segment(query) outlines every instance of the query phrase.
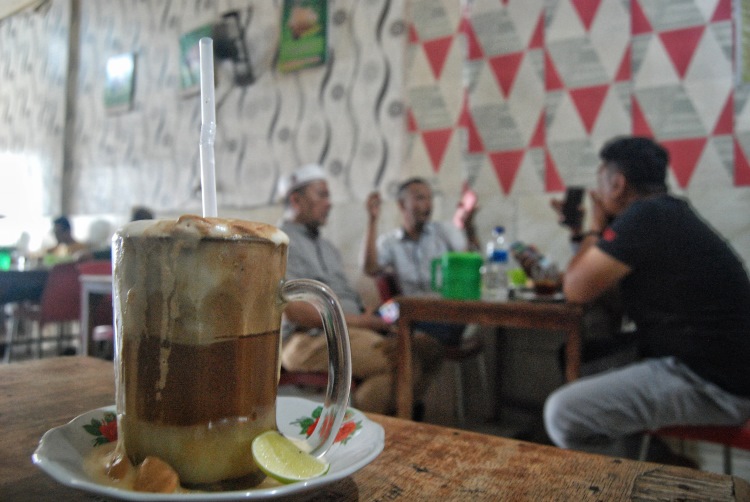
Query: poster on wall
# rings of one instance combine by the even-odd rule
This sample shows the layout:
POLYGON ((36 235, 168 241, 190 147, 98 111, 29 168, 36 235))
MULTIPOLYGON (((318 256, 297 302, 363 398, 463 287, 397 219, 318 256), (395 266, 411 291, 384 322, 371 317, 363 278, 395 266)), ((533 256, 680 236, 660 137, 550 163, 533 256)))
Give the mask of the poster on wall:
POLYGON ((104 89, 104 101, 105 107, 108 112, 119 112, 128 111, 132 108, 135 82, 135 53, 127 53, 111 57, 107 60, 106 69, 106 77, 104 89))
POLYGON ((281 30, 277 68, 284 73, 324 64, 326 60, 328 23, 327 0, 284 0, 282 11, 281 30))
POLYGON ((204 37, 212 37, 212 25, 208 24, 192 30, 182 35, 179 40, 180 52, 180 85, 183 95, 191 95, 200 91, 200 63, 199 40, 204 37))

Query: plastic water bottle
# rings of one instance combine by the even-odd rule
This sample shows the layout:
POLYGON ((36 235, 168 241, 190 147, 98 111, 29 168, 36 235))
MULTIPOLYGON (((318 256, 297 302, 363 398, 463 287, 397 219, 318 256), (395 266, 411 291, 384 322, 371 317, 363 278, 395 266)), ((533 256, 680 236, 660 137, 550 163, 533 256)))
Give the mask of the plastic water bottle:
POLYGON ((505 230, 503 226, 498 226, 493 229, 492 237, 486 246, 486 252, 485 265, 481 268, 482 282, 482 299, 490 301, 504 301, 508 300, 509 293, 508 282, 508 247, 505 238, 505 230))

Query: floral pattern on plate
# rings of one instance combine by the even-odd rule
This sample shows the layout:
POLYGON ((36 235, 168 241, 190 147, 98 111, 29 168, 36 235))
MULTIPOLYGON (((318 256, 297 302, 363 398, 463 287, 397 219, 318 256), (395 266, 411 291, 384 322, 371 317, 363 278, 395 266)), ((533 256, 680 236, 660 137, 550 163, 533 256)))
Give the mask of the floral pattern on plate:
MULTIPOLYGON (((209 493, 154 494, 130 491, 100 484, 89 478, 83 468, 84 460, 95 446, 116 440, 117 431, 114 405, 83 413, 66 424, 52 429, 45 433, 32 457, 33 463, 61 484, 109 498, 142 502, 151 501, 205 500, 209 501, 248 500, 267 500, 306 492, 338 481, 356 472, 374 460, 384 448, 384 432, 382 427, 368 418, 360 411, 352 408, 348 409, 342 430, 347 431, 325 456, 330 465, 329 473, 324 476, 302 482, 268 488, 209 493)), ((305 437, 309 425, 303 430, 302 423, 310 420, 315 421, 315 411, 321 404, 303 398, 280 396, 277 401, 277 422, 280 432, 289 437, 305 437)))

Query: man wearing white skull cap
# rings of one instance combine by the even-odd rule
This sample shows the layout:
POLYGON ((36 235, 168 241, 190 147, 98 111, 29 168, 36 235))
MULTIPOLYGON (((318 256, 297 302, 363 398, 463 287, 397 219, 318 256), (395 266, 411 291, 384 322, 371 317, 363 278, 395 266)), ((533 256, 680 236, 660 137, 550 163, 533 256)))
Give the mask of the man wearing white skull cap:
MULTIPOLYGON (((395 413, 395 381, 396 341, 392 334, 396 329, 364 306, 360 296, 351 285, 343 270, 343 264, 340 253, 331 242, 320 236, 320 228, 326 224, 331 207, 330 195, 324 169, 316 164, 307 164, 299 168, 280 181, 279 192, 284 198, 286 207, 285 216, 281 228, 290 238, 286 279, 309 278, 325 283, 336 293, 345 315, 351 341, 353 378, 359 382, 353 396, 353 405, 364 411, 388 414, 395 413)), ((301 302, 293 302, 286 307, 283 329, 282 364, 288 371, 328 371, 326 340, 321 334, 321 319, 311 305, 301 302)), ((423 334, 416 334, 414 342, 414 368, 415 394, 418 400, 425 392, 431 375, 438 370, 442 361, 442 349, 436 341, 423 334)))

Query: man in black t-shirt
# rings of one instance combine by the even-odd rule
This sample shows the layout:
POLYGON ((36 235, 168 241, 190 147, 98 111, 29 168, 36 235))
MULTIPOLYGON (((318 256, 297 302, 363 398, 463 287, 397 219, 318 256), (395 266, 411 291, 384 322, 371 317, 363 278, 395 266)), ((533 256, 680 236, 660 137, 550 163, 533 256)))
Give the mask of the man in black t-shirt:
POLYGON ((590 230, 574 237, 582 241, 564 276, 564 291, 568 302, 589 303, 619 284, 626 315, 636 323, 641 361, 616 370, 572 382, 552 393, 545 404, 545 426, 550 437, 557 446, 619 456, 636 457, 641 432, 672 425, 741 424, 750 418, 750 371, 746 371, 750 355, 750 281, 741 261, 723 239, 683 200, 669 194, 665 183, 669 153, 649 138, 621 137, 608 142, 600 152, 602 162, 597 174, 597 189, 591 192, 592 214, 590 230))

